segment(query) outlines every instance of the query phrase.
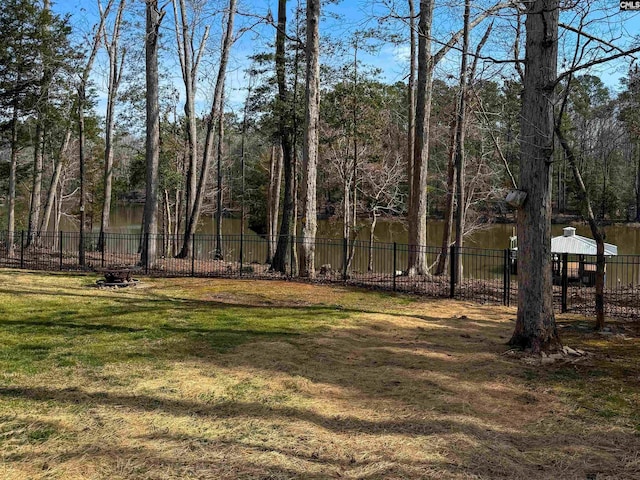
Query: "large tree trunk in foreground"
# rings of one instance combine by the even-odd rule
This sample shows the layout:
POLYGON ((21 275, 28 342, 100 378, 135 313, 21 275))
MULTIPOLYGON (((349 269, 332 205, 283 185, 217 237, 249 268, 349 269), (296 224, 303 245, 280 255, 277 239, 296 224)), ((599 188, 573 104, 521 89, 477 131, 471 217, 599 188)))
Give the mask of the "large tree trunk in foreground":
POLYGON ((551 265, 551 163, 553 156, 553 135, 554 131, 553 98, 557 74, 558 32, 558 19, 559 9, 558 0, 535 0, 528 8, 526 23, 526 61, 521 116, 521 131, 520 188, 527 193, 527 199, 518 211, 518 309, 516 325, 510 344, 537 353, 556 349, 561 347, 553 310, 552 272, 551 265))
POLYGON ((304 191, 303 216, 303 238, 301 254, 300 271, 301 276, 311 278, 315 277, 315 240, 317 229, 317 211, 316 188, 318 153, 319 142, 318 135, 320 97, 319 92, 319 34, 320 0, 308 0, 306 13, 307 19, 306 72, 306 112, 304 138, 303 160, 304 180, 303 187, 304 191))

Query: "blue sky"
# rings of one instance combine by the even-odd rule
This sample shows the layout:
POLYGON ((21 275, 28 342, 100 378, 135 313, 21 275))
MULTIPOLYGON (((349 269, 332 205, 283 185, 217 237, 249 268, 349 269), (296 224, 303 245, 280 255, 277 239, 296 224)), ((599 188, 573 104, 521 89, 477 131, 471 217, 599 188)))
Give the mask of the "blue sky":
MULTIPOLYGON (((321 26, 321 36, 346 40, 357 30, 371 29, 381 32, 385 27, 408 38, 408 28, 401 21, 389 19, 382 23, 375 18, 391 13, 388 6, 396 4, 405 9, 406 0, 345 0, 325 8, 321 26)), ((255 52, 268 50, 275 35, 273 26, 262 25, 250 32, 245 33, 233 48, 227 83, 227 94, 229 106, 239 109, 246 94, 244 88, 246 84, 245 71, 249 64, 248 56, 255 52)), ((602 20, 595 20, 589 29, 607 36, 616 35, 623 43, 640 34, 640 14, 617 11, 618 3, 607 11, 607 19, 596 7, 600 6, 611 7, 611 0, 604 2, 591 2, 593 10, 589 18, 596 19, 600 15, 602 20)), ((364 63, 380 69, 382 78, 390 82, 403 81, 406 76, 409 49, 407 44, 395 45, 388 42, 379 42, 377 51, 370 53, 362 52, 359 56, 364 63)), ((71 15, 71 22, 79 32, 89 33, 97 20, 97 0, 52 0, 54 12, 71 15)), ((434 23, 434 37, 444 39, 459 28, 463 2, 447 6, 437 6, 434 23)), ((620 61, 589 73, 599 74, 605 83, 615 90, 619 85, 619 78, 625 74, 629 61, 620 61)), ((270 10, 275 17, 277 9, 277 0, 239 0, 239 11, 263 15, 270 10)), ((496 27, 492 38, 486 47, 487 54, 504 57, 510 41, 501 39, 507 27, 502 30, 496 27)), ((456 79, 459 55, 454 51, 439 66, 439 76, 449 75, 456 79)), ((167 51, 165 55, 165 67, 172 72, 172 76, 179 90, 181 81, 175 62, 167 51)), ((164 24, 167 45, 171 44, 173 19, 171 5, 167 5, 168 14, 164 24)), ((498 66, 485 63, 485 75, 490 78, 499 79, 500 75, 509 76, 510 72, 501 72, 498 66)), ((201 82, 200 93, 200 104, 202 111, 207 110, 207 85, 201 82)), ((237 19, 237 28, 255 23, 255 18, 240 15, 237 19)), ((100 73, 103 69, 99 60, 93 77, 99 87, 104 83, 100 73)), ((220 19, 216 19, 211 37, 212 44, 217 45, 220 19)), ((566 23, 571 21, 576 11, 571 11, 562 15, 566 23)), ((128 4, 142 8, 142 0, 128 0, 128 4)), ((481 26, 476 31, 476 42, 486 27, 481 26)), ((212 6, 226 1, 222 0, 211 0, 207 3, 212 6)), ((139 15, 132 20, 144 22, 143 16, 139 15)), ((298 0, 289 0, 289 4, 294 7, 298 0)), ((211 61, 215 63, 215 53, 211 61)))

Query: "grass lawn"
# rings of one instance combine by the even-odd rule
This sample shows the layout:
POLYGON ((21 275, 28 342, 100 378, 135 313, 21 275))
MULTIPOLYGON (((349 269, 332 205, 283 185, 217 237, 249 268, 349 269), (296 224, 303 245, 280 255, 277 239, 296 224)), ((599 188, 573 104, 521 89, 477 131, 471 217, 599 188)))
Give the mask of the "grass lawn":
POLYGON ((617 325, 613 335, 599 335, 585 328, 591 320, 559 316, 564 343, 591 353, 585 358, 536 366, 517 356, 503 355, 513 327, 514 309, 297 283, 200 279, 146 279, 133 289, 101 290, 94 288, 96 277, 0 271, 0 479, 267 479, 382 478, 640 479, 640 341, 637 324, 617 325))

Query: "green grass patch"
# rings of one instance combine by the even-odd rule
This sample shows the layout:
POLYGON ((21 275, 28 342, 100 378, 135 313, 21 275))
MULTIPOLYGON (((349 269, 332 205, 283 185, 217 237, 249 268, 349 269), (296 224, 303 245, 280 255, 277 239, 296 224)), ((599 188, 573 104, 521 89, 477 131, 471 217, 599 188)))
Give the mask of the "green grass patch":
POLYGON ((514 309, 355 289, 294 283, 201 279, 145 279, 134 289, 98 290, 91 276, 53 275, 0 271, 0 478, 24 479, 209 478, 513 478, 587 478, 595 472, 615 472, 616 478, 633 478, 640 469, 640 377, 637 336, 605 339, 588 329, 562 329, 564 344, 589 351, 586 357, 544 365, 531 358, 504 355, 513 326, 514 309))

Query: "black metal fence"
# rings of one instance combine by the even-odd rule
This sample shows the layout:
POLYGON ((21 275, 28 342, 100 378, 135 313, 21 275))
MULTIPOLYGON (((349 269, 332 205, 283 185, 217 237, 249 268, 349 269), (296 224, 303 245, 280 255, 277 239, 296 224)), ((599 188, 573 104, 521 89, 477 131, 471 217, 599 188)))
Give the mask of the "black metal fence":
MULTIPOLYGON (((296 265, 301 253, 302 237, 272 238, 272 246, 279 240, 286 240, 287 252, 284 271, 273 271, 268 261, 269 239, 254 235, 193 235, 188 253, 179 259, 176 254, 182 249, 183 236, 175 236, 108 233, 101 239, 97 233, 84 233, 84 253, 79 249, 80 235, 76 232, 42 233, 31 238, 22 230, 9 237, 8 232, 0 232, 0 267, 52 271, 101 271, 117 269, 133 269, 142 275, 244 278, 263 279, 300 279, 296 265), (140 251, 144 248, 155 252, 153 259, 146 265, 140 265, 140 251)), ((457 251, 453 246, 444 252, 438 247, 410 247, 404 244, 368 242, 339 239, 315 239, 315 282, 336 283, 492 304, 514 305, 517 297, 517 263, 510 250, 485 249, 464 247, 457 251), (427 273, 406 276, 409 254, 421 254, 426 258, 427 273)), ((554 290, 554 305, 558 311, 591 315, 595 313, 595 257, 564 255, 553 258, 554 290)), ((606 314, 611 317, 640 318, 640 255, 607 257, 605 299, 606 314)))

